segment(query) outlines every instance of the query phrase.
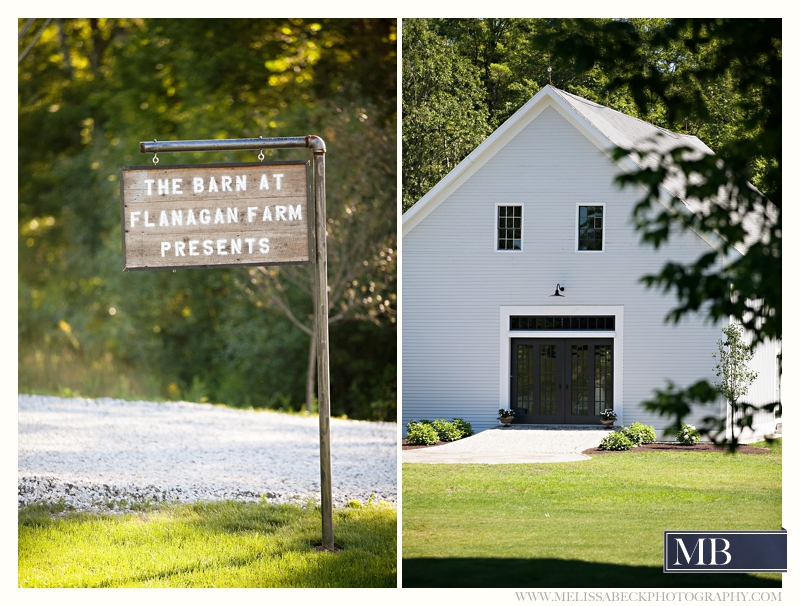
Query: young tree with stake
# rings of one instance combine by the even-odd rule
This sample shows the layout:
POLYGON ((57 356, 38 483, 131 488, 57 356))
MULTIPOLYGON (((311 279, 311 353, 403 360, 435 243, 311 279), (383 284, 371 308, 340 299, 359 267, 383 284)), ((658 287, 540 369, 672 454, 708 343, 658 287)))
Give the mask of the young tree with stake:
POLYGON ((712 357, 718 362, 715 368, 719 381, 715 382, 714 386, 731 406, 731 442, 736 442, 734 437, 737 407, 739 399, 747 394, 750 386, 758 376, 757 372, 750 369, 749 364, 754 355, 753 349, 744 342, 740 325, 733 323, 721 329, 725 338, 717 342, 719 353, 712 353, 712 357))

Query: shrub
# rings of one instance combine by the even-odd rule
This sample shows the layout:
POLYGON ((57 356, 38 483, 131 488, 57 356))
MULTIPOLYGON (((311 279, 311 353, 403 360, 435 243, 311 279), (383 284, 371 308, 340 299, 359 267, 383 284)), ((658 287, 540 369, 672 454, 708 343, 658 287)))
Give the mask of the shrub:
POLYGON ((598 448, 601 450, 606 450, 619 451, 630 450, 635 445, 627 435, 620 431, 614 431, 604 437, 601 442, 598 448))
POLYGON ((458 418, 454 418, 453 422, 458 428, 462 433, 462 437, 468 437, 474 435, 473 429, 470 423, 462 419, 458 418))
POLYGON ((682 444, 687 445, 693 445, 699 442, 700 438, 699 432, 694 425, 688 424, 682 424, 681 429, 677 436, 677 441, 682 444))
POLYGON ((432 424, 433 429, 438 433, 439 440, 446 442, 456 441, 464 437, 462 432, 455 423, 446 421, 445 419, 435 419, 432 424))
POLYGON ((638 422, 634 422, 629 428, 622 427, 622 432, 632 441, 635 446, 652 443, 656 440, 656 434, 654 426, 647 426, 638 422))
POLYGON ((411 420, 407 425, 407 439, 410 444, 418 445, 421 444, 427 445, 434 444, 439 441, 446 442, 454 441, 474 435, 473 429, 470 423, 459 418, 455 418, 451 421, 441 418, 432 422, 425 419, 418 421, 411 420))
POLYGON ((418 445, 430 445, 439 442, 439 435, 430 422, 425 420, 417 422, 411 420, 407 425, 407 439, 409 444, 418 445))

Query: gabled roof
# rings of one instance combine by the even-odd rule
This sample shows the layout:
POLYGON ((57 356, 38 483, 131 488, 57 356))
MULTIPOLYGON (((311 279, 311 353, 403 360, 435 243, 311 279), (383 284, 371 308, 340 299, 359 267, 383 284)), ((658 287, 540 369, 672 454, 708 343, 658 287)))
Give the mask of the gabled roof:
POLYGON ((666 151, 680 145, 692 148, 704 154, 713 154, 713 151, 695 136, 675 133, 607 107, 547 85, 545 88, 551 89, 554 94, 558 95, 576 111, 586 118, 598 131, 606 136, 614 145, 625 148, 636 148, 646 141, 654 139, 659 141, 656 148, 647 147, 656 151, 666 151))
MULTIPOLYGON (((468 178, 547 107, 553 107, 599 148, 609 153, 618 147, 646 152, 656 152, 643 160, 629 156, 617 162, 623 170, 630 171, 654 163, 657 154, 679 147, 687 147, 701 155, 713 154, 712 150, 695 136, 675 133, 599 104, 555 88, 547 84, 535 96, 516 112, 412 207, 403 216, 403 235, 411 230, 458 186, 468 178)), ((670 198, 676 198, 682 201, 690 212, 701 211, 702 203, 685 199, 683 183, 680 178, 669 178, 661 186, 664 202, 670 198)))

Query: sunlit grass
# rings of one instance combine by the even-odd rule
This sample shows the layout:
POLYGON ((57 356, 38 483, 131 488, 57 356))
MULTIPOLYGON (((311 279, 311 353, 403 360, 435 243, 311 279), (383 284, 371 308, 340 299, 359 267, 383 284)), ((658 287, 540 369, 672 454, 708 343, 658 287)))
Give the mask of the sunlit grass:
MULTIPOLYGON (((535 567, 537 561, 578 561, 630 567, 651 567, 659 571, 663 564, 663 538, 665 530, 772 530, 781 528, 781 441, 775 442, 771 454, 751 455, 690 452, 644 452, 610 453, 577 463, 509 465, 451 465, 403 464, 403 562, 425 559, 424 568, 431 569, 430 561, 471 559, 475 561, 517 559, 535 567)), ((586 586, 565 565, 561 578, 550 578, 545 586, 565 587, 586 586)), ((403 586, 414 585, 414 576, 407 577, 405 564, 403 586)), ((779 580, 780 574, 762 576, 779 580)))
POLYGON ((317 550, 321 537, 321 519, 319 508, 230 502, 173 506, 158 510, 121 515, 71 514, 53 515, 52 510, 35 506, 20 510, 18 543, 20 587, 396 587, 397 517, 395 509, 383 503, 362 505, 354 502, 350 508, 334 510, 334 540, 341 550, 334 553, 317 550))

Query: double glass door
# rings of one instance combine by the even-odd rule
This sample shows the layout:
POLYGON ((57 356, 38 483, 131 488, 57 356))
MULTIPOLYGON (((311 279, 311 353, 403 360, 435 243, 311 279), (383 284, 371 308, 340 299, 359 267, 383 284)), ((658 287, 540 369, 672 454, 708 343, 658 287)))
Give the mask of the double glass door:
POLYGON ((599 422, 599 413, 607 408, 613 408, 613 339, 533 338, 520 338, 511 340, 511 408, 516 411, 515 423, 592 424, 599 422))

